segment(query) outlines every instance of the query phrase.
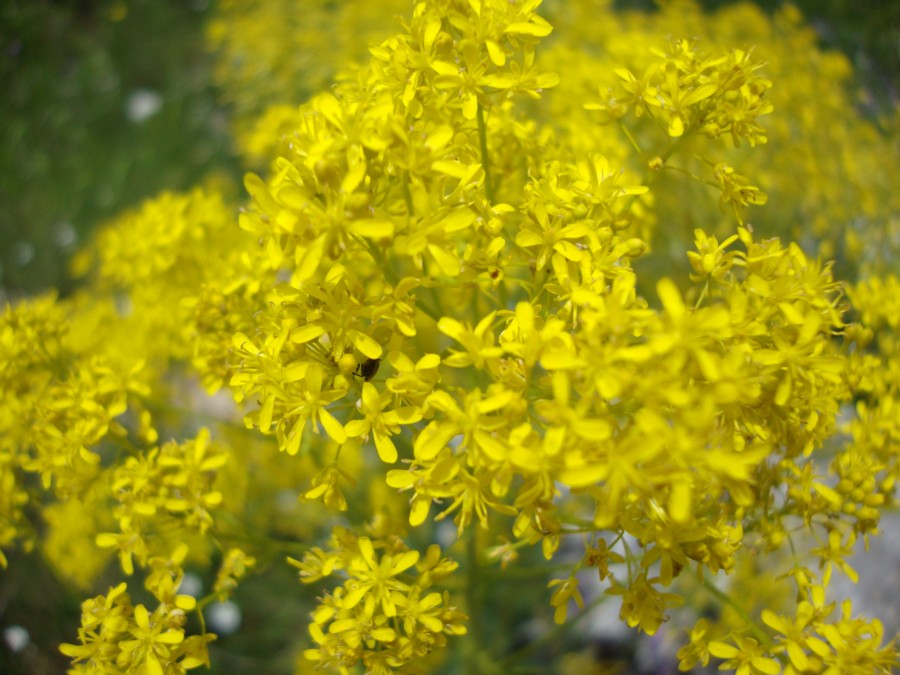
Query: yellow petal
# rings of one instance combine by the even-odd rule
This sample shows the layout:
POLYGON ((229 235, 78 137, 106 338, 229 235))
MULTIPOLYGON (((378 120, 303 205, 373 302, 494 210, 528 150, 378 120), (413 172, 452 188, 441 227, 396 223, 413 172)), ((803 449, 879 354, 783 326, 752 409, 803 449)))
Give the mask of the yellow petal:
POLYGON ((657 284, 657 291, 661 301, 666 311, 673 319, 677 320, 685 314, 685 307, 680 293, 674 282, 669 277, 662 277, 657 284))
POLYGON ((362 332, 355 332, 353 335, 353 345, 364 355, 370 359, 380 359, 382 355, 383 350, 380 344, 368 335, 362 332))
POLYGON ((434 259, 443 274, 452 277, 458 276, 460 272, 459 259, 455 254, 435 244, 428 244, 428 250, 434 259))
POLYGON ((379 457, 384 463, 393 463, 397 461, 398 453, 395 446, 389 436, 376 431, 373 434, 376 447, 379 457))
POLYGON ((353 233, 366 238, 375 239, 388 239, 394 236, 394 226, 393 222, 387 219, 364 219, 351 222, 348 229, 353 233))
POLYGON ((344 443, 347 439, 347 435, 339 421, 331 415, 326 408, 320 408, 318 412, 319 419, 326 432, 332 439, 338 443, 344 443))
POLYGON ((720 641, 711 641, 708 645, 708 651, 715 657, 723 659, 729 659, 738 655, 739 651, 736 647, 720 641))
POLYGON ((497 43, 492 40, 486 40, 485 45, 487 49, 489 57, 492 63, 498 67, 502 67, 505 63, 506 59, 506 55, 497 43))
POLYGON ((412 502, 409 519, 410 526, 416 527, 422 524, 427 518, 430 508, 431 501, 423 497, 417 497, 412 502))
POLYGON ((324 327, 318 324, 307 324, 291 331, 290 336, 291 341, 298 344, 306 343, 323 335, 326 331, 324 327))
POLYGON ((691 501, 692 491, 690 483, 686 480, 682 480, 671 486, 669 501, 669 514, 673 521, 677 523, 685 523, 689 520, 691 513, 691 501))

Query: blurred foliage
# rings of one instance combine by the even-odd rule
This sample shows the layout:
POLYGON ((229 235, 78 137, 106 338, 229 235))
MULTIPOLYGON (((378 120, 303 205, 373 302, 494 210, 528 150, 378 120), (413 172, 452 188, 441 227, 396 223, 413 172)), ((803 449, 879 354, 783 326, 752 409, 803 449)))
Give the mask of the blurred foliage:
MULTIPOLYGON (((880 104, 896 102, 900 89, 900 4, 894 0, 871 0, 861 3, 850 0, 797 0, 795 4, 816 28, 825 47, 839 48, 850 57, 862 85, 870 91, 880 104)), ((785 4, 783 0, 761 0, 757 3, 768 11, 785 4)), ((703 4, 710 8, 727 5, 729 0, 706 0, 703 4)))
MULTIPOLYGON (((862 3, 851 0, 795 0, 789 3, 784 0, 756 0, 756 4, 770 13, 786 4, 794 4, 817 30, 824 47, 840 49, 851 59, 861 85, 871 93, 877 105, 888 105, 896 101, 900 90, 900 4, 894 0, 872 0, 862 3)), ((618 8, 653 10, 656 6, 655 0, 619 0, 615 3, 618 8)), ((705 9, 712 10, 734 4, 734 0, 699 0, 705 9)))
POLYGON ((7 0, 0 6, 0 145, 0 283, 7 294, 18 295, 53 286, 67 291, 66 259, 91 228, 125 208, 165 188, 185 188, 213 169, 229 168, 227 125, 223 113, 217 109, 200 29, 209 9, 206 2, 131 0, 127 2, 50 2, 46 0, 7 0), (136 95, 161 103, 157 112, 142 121, 130 121, 127 107, 136 95))
POLYGON ((256 154, 254 149, 241 141, 248 128, 257 124, 257 118, 273 104, 291 104, 292 108, 339 80, 348 76, 354 66, 368 62, 368 46, 400 30, 400 18, 408 14, 410 0, 382 0, 376 3, 337 2, 326 0, 217 0, 214 12, 206 26, 205 37, 210 51, 216 55, 213 76, 223 102, 227 103, 241 156, 256 154))

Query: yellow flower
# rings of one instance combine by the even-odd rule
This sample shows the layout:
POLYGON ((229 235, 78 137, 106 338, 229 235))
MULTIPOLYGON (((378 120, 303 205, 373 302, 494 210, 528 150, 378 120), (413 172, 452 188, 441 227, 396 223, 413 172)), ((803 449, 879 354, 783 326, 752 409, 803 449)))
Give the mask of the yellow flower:
MULTIPOLYGON (((209 38, 225 50, 217 75, 239 115, 238 144, 255 154, 237 218, 219 186, 160 195, 109 223, 76 262, 84 290, 67 299, 26 300, 0 318, 0 546, 39 546, 46 553, 61 545, 58 530, 84 509, 89 528, 68 533, 115 552, 126 575, 138 572, 159 604, 133 606, 123 584, 84 604, 78 643, 62 647, 78 670, 176 672, 208 664, 208 633, 186 637, 187 613, 206 606, 177 591, 186 561, 208 567, 205 553, 238 538, 266 553, 272 546, 301 546, 300 581, 327 583, 311 615, 306 653, 318 669, 429 672, 441 666, 431 652, 466 633, 465 618, 441 586, 468 585, 470 612, 496 599, 515 564, 542 555, 563 569, 549 585, 557 623, 565 622, 569 601, 583 607, 575 573, 593 567, 608 593, 621 596, 621 621, 652 635, 688 592, 689 578, 786 564, 801 593, 695 625, 680 667, 706 664, 711 654, 741 675, 887 672, 897 664, 879 623, 854 616, 849 602, 835 619, 825 590, 835 565, 855 577, 846 557, 857 536, 876 533, 881 510, 892 503, 899 471, 897 279, 872 277, 896 256, 898 202, 890 172, 882 170, 889 138, 858 115, 845 85, 850 69, 845 57, 821 52, 794 9, 770 17, 746 3, 702 13, 694 2, 665 2, 653 16, 612 11, 612 3, 553 2, 539 15, 540 0, 417 0, 396 34, 378 36, 381 5, 221 0, 209 38), (268 438, 220 445, 205 428, 191 438, 156 444, 198 411, 192 396, 180 418, 167 403, 177 391, 191 392, 182 363, 210 390, 228 386, 247 426, 268 438), (466 576, 433 544, 421 555, 404 543, 433 541, 446 517, 466 544, 466 576), (332 63, 311 63, 306 46, 369 59, 319 92, 332 63), (315 540, 335 515, 273 497, 299 485, 304 498, 345 512, 327 545, 315 540), (847 327, 840 277, 869 277, 848 292, 861 324, 847 327), (61 515, 49 538, 28 523, 31 514, 61 515), (290 527, 291 541, 270 541, 266 523, 290 527), (254 124, 247 115, 258 105, 276 104, 254 124), (542 44, 554 24, 564 39, 542 44), (818 557, 821 580, 804 564, 818 557)), ((225 549, 212 594, 231 593, 254 563, 251 549, 225 549)), ((472 638, 468 668, 480 669, 487 652, 472 638)))
POLYGON ((161 613, 150 614, 145 606, 137 604, 134 608, 134 617, 135 625, 129 630, 134 639, 122 640, 118 645, 127 659, 130 668, 142 668, 150 675, 163 675, 164 671, 162 663, 167 663, 172 655, 172 646, 179 645, 184 639, 184 633, 180 630, 167 628, 167 624, 163 622, 161 613))
POLYGON ((467 631, 462 624, 467 618, 450 604, 449 595, 437 592, 425 593, 432 584, 445 578, 457 567, 450 559, 441 559, 440 547, 431 546, 426 557, 420 562, 418 552, 408 550, 397 541, 392 552, 386 550, 379 558, 375 551, 376 544, 381 548, 382 544, 365 537, 356 538, 336 527, 333 538, 336 549, 329 553, 315 548, 300 561, 288 559, 290 563, 301 570, 301 580, 308 583, 343 569, 349 578, 344 584, 325 596, 313 613, 310 633, 317 647, 303 653, 305 658, 326 665, 345 668, 361 661, 369 668, 401 668, 430 652, 433 647, 446 645, 446 635, 462 635, 467 631), (419 575, 410 584, 396 578, 403 573, 412 579, 414 573, 410 568, 418 562, 419 575))
POLYGON ((346 609, 352 609, 365 597, 369 598, 366 607, 367 613, 371 614, 375 609, 369 604, 380 603, 385 614, 390 617, 397 613, 395 604, 391 596, 393 591, 404 592, 410 590, 408 585, 394 578, 399 574, 415 564, 419 557, 418 551, 408 551, 396 557, 388 554, 377 560, 372 542, 366 536, 358 539, 359 555, 350 561, 348 571, 356 581, 341 605, 346 609))
POLYGON ((364 419, 351 421, 344 427, 348 437, 365 436, 371 433, 380 458, 385 463, 395 463, 398 456, 396 448, 390 436, 399 432, 402 425, 409 425, 419 421, 421 417, 420 411, 413 407, 403 407, 385 411, 384 408, 390 404, 394 397, 388 389, 380 394, 370 382, 364 382, 362 391, 362 395, 358 403, 359 411, 365 415, 364 419))
POLYGON ((560 624, 564 623, 566 618, 569 601, 573 600, 580 609, 584 607, 584 601, 578 588, 578 583, 574 576, 571 576, 566 579, 557 579, 551 580, 548 584, 548 588, 557 587, 551 598, 551 605, 555 607, 554 616, 555 623, 560 624))
POLYGON ((622 595, 622 606, 620 612, 620 618, 632 627, 638 627, 649 635, 654 635, 664 621, 668 619, 665 610, 668 606, 681 602, 681 598, 675 594, 659 592, 656 587, 657 579, 647 579, 646 575, 642 573, 623 588, 617 585, 607 590, 607 594, 622 595))
POLYGON ((684 671, 689 671, 699 664, 703 666, 707 665, 710 657, 707 634, 709 627, 709 622, 705 619, 699 619, 691 631, 689 644, 679 648, 676 655, 679 660, 679 670, 684 671))
POLYGON ((720 641, 713 641, 708 644, 709 653, 717 658, 726 659, 720 668, 730 668, 735 670, 736 675, 775 675, 781 672, 782 667, 778 660, 766 656, 766 650, 751 638, 735 637, 736 646, 720 641))

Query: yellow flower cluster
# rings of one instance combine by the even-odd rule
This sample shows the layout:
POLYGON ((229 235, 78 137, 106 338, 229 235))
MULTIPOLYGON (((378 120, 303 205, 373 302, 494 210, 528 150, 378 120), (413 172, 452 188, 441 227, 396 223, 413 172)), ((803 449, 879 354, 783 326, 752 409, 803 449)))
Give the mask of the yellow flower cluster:
POLYGON ((271 135, 272 125, 282 126, 285 133, 292 131, 297 103, 328 87, 336 77, 350 77, 349 71, 354 64, 366 61, 368 45, 396 31, 397 17, 407 14, 409 3, 405 0, 382 0, 377 3, 353 2, 335 2, 331 0, 217 0, 216 11, 206 25, 206 42, 210 51, 216 54, 214 80, 221 86, 226 101, 233 109, 236 140, 243 159, 251 166, 269 160, 268 152, 277 145, 279 135, 271 135))
POLYGON ((306 658, 317 663, 319 668, 343 669, 362 661, 369 673, 384 675, 402 669, 411 662, 428 656, 434 648, 446 646, 446 635, 464 635, 467 629, 461 624, 467 618, 449 603, 449 595, 427 590, 448 576, 459 566, 448 558, 442 558, 440 546, 432 545, 421 560, 418 551, 407 549, 399 539, 375 543, 369 537, 357 537, 342 528, 336 528, 332 538, 332 549, 328 551, 315 547, 300 561, 289 558, 289 562, 300 570, 300 579, 305 583, 312 583, 336 573, 346 574, 347 580, 327 594, 313 615, 310 631, 316 647, 305 652, 306 658), (413 567, 417 574, 413 579, 406 580, 413 567), (377 554, 376 546, 385 550, 377 554))
POLYGON ((160 607, 131 603, 124 583, 85 603, 78 645, 63 645, 77 672, 177 673, 207 663, 204 606, 229 596, 250 569, 288 553, 304 584, 339 577, 312 609, 303 669, 413 674, 440 666, 450 636, 460 639, 470 672, 514 665, 516 658, 481 642, 484 608, 517 573, 538 582, 521 586, 525 603, 543 603, 558 625, 595 604, 583 582, 588 573, 620 604, 621 621, 652 636, 677 604, 698 610, 697 593, 724 606, 720 621, 699 621, 677 656, 684 671, 715 657, 736 673, 888 673, 898 665, 896 646, 877 620, 855 617, 851 603, 827 600, 833 572, 858 577, 849 560, 855 541, 877 535, 882 512, 894 504, 900 442, 897 278, 872 275, 892 254, 862 266, 855 236, 863 221, 875 223, 874 240, 890 236, 899 208, 892 189, 874 173, 881 137, 813 67, 847 78, 845 59, 818 51, 793 9, 770 18, 743 3, 709 16, 683 0, 662 3, 658 14, 614 13, 608 3, 552 3, 539 15, 540 0, 418 0, 396 34, 371 44, 369 60, 322 94, 322 44, 361 59, 348 25, 378 31, 373 3, 304 3, 310 19, 296 31, 297 4, 223 1, 208 33, 222 54, 218 78, 239 110, 249 173, 240 215, 214 183, 185 194, 164 194, 105 227, 75 263, 88 285, 75 299, 39 298, 5 310, 0 327, 0 416, 0 547, 40 544, 63 575, 75 579, 73 555, 95 574, 113 549, 125 575, 141 574, 160 607), (248 429, 200 428, 193 415, 228 421, 231 402, 202 403, 192 376, 208 391, 229 390, 248 429), (212 593, 199 601, 176 592, 188 565, 207 566, 217 561, 212 593), (763 552, 775 576, 763 607, 737 601, 737 590, 757 581, 763 552), (865 280, 846 287, 815 249, 847 252, 837 263, 865 280), (849 145, 838 156, 815 129, 828 125, 849 145), (43 538, 29 522, 29 507, 42 512, 50 530, 43 538), (197 612, 201 633, 186 637, 186 612, 197 612), (254 99, 276 104, 250 124, 254 99), (44 492, 27 490, 29 474, 41 477, 44 492), (847 181, 864 195, 851 210, 847 181), (466 557, 459 566, 434 541, 466 557))
MULTIPOLYGON (((207 276, 219 275, 229 256, 239 257, 240 229, 224 230, 232 216, 219 192, 199 189, 185 195, 164 194, 107 226, 75 264, 91 277, 83 291, 70 298, 41 297, 5 309, 0 321, 0 372, 4 397, 0 412, 0 481, 4 486, 0 502, 0 543, 5 549, 18 540, 26 550, 37 545, 60 576, 79 588, 91 588, 107 565, 110 550, 117 551, 123 573, 133 575, 136 564, 148 572, 145 585, 162 603, 156 611, 129 602, 124 582, 105 598, 87 601, 80 638, 82 645, 63 647, 65 653, 83 662, 74 672, 114 673, 131 669, 171 673, 208 663, 204 647, 213 634, 184 638, 185 612, 195 609, 194 598, 175 595, 189 552, 195 562, 208 559, 210 531, 224 500, 221 477, 230 453, 203 428, 189 441, 158 444, 159 428, 172 429, 165 401, 174 374, 168 364, 190 357, 192 337, 190 303, 181 304, 187 288, 197 294, 207 276)), ((223 559, 214 597, 225 597, 254 560, 235 547, 223 559)), ((178 433, 185 434, 184 422, 178 421, 178 433)), ((231 475, 243 469, 229 466, 231 475)))
POLYGON ((876 530, 882 509, 896 505, 895 485, 900 477, 900 469, 896 449, 900 440, 900 368, 897 356, 900 351, 900 319, 897 312, 900 308, 900 281, 894 274, 883 277, 873 277, 850 288, 850 297, 859 316, 858 332, 860 345, 869 345, 871 349, 853 354, 854 364, 851 377, 856 395, 856 414, 850 421, 849 430, 854 442, 833 459, 832 470, 840 478, 835 488, 841 494, 843 511, 856 520, 854 531, 864 534, 876 530))
POLYGON ((122 570, 129 576, 134 572, 133 557, 137 557, 141 565, 145 565, 149 548, 145 539, 146 531, 150 525, 166 530, 181 527, 203 534, 209 530, 214 521, 210 511, 222 503, 223 496, 220 491, 211 489, 216 473, 228 460, 228 456, 223 449, 210 444, 209 430, 203 428, 196 439, 180 445, 172 442, 137 456, 129 457, 113 471, 111 489, 118 502, 113 514, 119 523, 120 533, 100 533, 96 540, 98 547, 118 549, 122 570), (168 518, 175 519, 177 523, 167 522, 168 518))
POLYGON ((683 137, 687 131, 695 131, 713 139, 728 133, 736 147, 744 138, 753 146, 766 142, 765 132, 756 119, 772 111, 772 105, 766 96, 771 83, 755 74, 763 65, 753 61, 750 52, 735 50, 725 56, 712 58, 698 54, 694 45, 689 40, 680 40, 669 46, 668 50, 655 52, 659 60, 652 62, 639 79, 627 68, 618 69, 621 91, 611 90, 611 98, 606 102, 586 105, 586 109, 602 111, 609 120, 619 119, 633 107, 638 118, 646 114, 665 127, 670 137, 683 137))
POLYGON ((80 491, 86 482, 95 476, 102 457, 93 449, 109 434, 122 432, 115 418, 125 411, 128 393, 142 394, 148 390, 141 377, 142 363, 135 363, 125 371, 107 355, 89 348, 82 351, 78 335, 72 335, 65 329, 74 308, 57 303, 51 296, 5 310, 0 327, 2 344, 3 388, 8 397, 3 411, 4 446, 12 462, 40 475, 44 488, 54 487, 61 496, 80 491))
POLYGON ((186 301, 187 295, 194 296, 205 282, 233 276, 240 267, 240 248, 248 242, 233 225, 235 208, 223 195, 224 191, 213 178, 207 186, 195 188, 186 194, 165 193, 120 216, 100 230, 90 245, 79 252, 72 264, 75 274, 89 279, 93 293, 112 296, 118 304, 118 311, 132 323, 136 337, 147 336, 147 345, 141 345, 149 360, 183 359, 191 355, 191 345, 196 333, 186 301))
MULTIPOLYGON (((693 185, 668 183, 654 194, 653 210, 657 221, 665 225, 664 239, 675 252, 699 221, 713 234, 727 237, 731 225, 709 208, 704 183, 718 183, 709 170, 722 161, 747 177, 768 197, 770 209, 750 209, 751 222, 770 233, 794 239, 810 252, 818 250, 827 258, 835 258, 842 276, 889 271, 898 253, 900 197, 894 187, 898 168, 897 151, 885 137, 896 137, 898 118, 895 111, 874 112, 852 85, 853 68, 845 54, 821 50, 816 30, 806 23, 795 6, 785 2, 771 16, 751 2, 724 3, 717 11, 706 14, 694 0, 662 0, 655 12, 613 11, 611 0, 587 3, 547 0, 547 15, 561 39, 542 51, 543 63, 566 74, 558 90, 548 97, 548 107, 576 148, 595 147, 642 175, 648 162, 665 154, 669 146, 652 127, 668 123, 673 108, 664 94, 639 124, 634 120, 619 120, 626 125, 618 134, 594 125, 609 115, 572 110, 572 101, 586 101, 590 109, 602 104, 615 111, 635 95, 627 90, 649 85, 655 91, 664 79, 656 59, 661 52, 678 50, 679 37, 687 37, 705 53, 715 47, 766 65, 760 73, 771 85, 762 101, 776 111, 763 119, 767 145, 750 149, 717 149, 701 134, 684 141, 675 162, 667 162, 666 174, 686 173, 699 179, 693 185), (858 111, 861 104, 870 110, 865 116, 858 111)), ((737 109, 729 106, 726 118, 737 109)))
POLYGON ((186 612, 195 608, 196 602, 192 596, 176 594, 181 580, 180 574, 174 574, 163 566, 158 566, 147 578, 146 587, 160 603, 153 611, 143 604, 133 604, 124 581, 106 594, 85 601, 82 606, 82 626, 79 631, 80 644, 62 644, 61 651, 72 658, 76 664, 70 672, 80 674, 109 675, 125 672, 141 672, 154 675, 180 673, 204 665, 209 667, 207 644, 216 637, 207 633, 185 637, 184 627, 187 617, 186 612))

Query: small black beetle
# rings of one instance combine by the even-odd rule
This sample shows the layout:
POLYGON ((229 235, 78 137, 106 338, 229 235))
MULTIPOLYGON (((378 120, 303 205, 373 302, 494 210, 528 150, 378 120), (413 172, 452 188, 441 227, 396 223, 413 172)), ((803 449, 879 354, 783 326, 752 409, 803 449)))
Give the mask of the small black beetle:
POLYGON ((366 382, 371 381, 376 374, 379 368, 381 359, 375 358, 369 358, 358 366, 356 374, 363 378, 366 382))

